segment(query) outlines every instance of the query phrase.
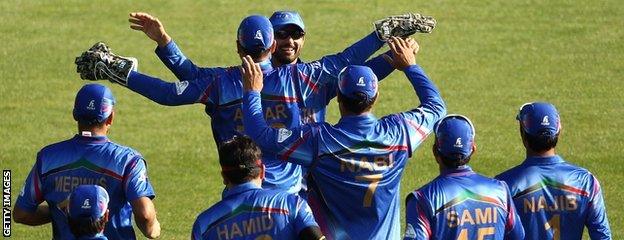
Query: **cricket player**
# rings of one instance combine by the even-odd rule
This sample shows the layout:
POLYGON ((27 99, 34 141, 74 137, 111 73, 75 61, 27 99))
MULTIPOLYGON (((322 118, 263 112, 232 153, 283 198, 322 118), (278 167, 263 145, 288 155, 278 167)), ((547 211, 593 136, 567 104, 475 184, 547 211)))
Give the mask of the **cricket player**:
POLYGON ((109 219, 109 209, 108 211, 109 196, 105 189, 97 185, 80 185, 69 195, 67 210, 69 226, 70 230, 77 240, 108 240, 103 234, 105 226, 109 219))
MULTIPOLYGON (((275 49, 272 24, 266 17, 255 15, 244 19, 239 27, 237 44, 239 56, 250 55, 261 65, 267 80, 267 85, 262 94, 265 117, 271 126, 293 128, 307 121, 323 120, 325 115, 325 107, 336 94, 337 76, 340 70, 349 64, 361 64, 385 43, 373 33, 336 55, 330 55, 312 63, 288 65, 273 69, 269 58, 275 49), (309 114, 300 111, 304 109, 312 109, 309 114)), ((97 60, 105 66, 96 78, 87 76, 94 67, 81 67, 81 58, 77 60, 79 70, 83 68, 82 77, 89 79, 108 79, 118 83, 160 104, 167 105, 181 105, 199 103, 205 104, 205 111, 212 119, 211 123, 214 137, 218 145, 244 132, 242 121, 241 100, 243 93, 241 77, 238 66, 225 68, 199 68, 183 55, 171 39, 164 46, 160 46, 155 50, 161 59, 176 76, 185 81, 169 82, 134 71, 130 71, 134 63, 123 58, 118 61, 97 60)), ((279 161, 274 154, 265 153, 263 159, 268 171, 262 187, 286 189, 292 193, 298 192, 301 187, 301 167, 287 162, 279 161)), ((145 29, 147 23, 136 20, 133 29, 145 29)), ((103 51, 93 57, 97 58, 107 53, 103 51)), ((148 36, 160 39, 151 35, 153 31, 145 31, 148 36)), ((93 63, 87 63, 88 66, 93 66, 93 63)))
POLYGON ((544 102, 534 102, 525 104, 521 107, 517 117, 519 124, 520 133, 526 152, 526 159, 519 165, 500 174, 496 178, 504 181, 508 184, 526 233, 526 239, 556 239, 582 239, 584 226, 588 228, 590 239, 612 239, 602 193, 599 181, 587 170, 566 162, 561 156, 557 155, 555 150, 561 130, 560 116, 557 110, 552 104, 544 102))
POLYGON ((193 226, 192 239, 196 240, 221 239, 225 240, 246 239, 303 239, 318 240, 324 238, 305 200, 297 195, 278 190, 268 190, 260 188, 265 172, 265 168, 261 160, 261 152, 258 146, 248 137, 242 136, 222 144, 219 149, 219 161, 222 169, 221 174, 227 189, 223 194, 223 199, 199 215, 193 226))
POLYGON ((433 154, 440 170, 440 175, 430 182, 407 196, 406 205, 406 231, 403 239, 415 239, 422 240, 437 239, 462 240, 505 239, 522 240, 524 236, 524 230, 517 214, 507 186, 504 182, 489 178, 474 172, 468 165, 476 149, 475 140, 476 133, 473 125, 469 119, 461 115, 448 115, 437 124, 435 130, 436 139, 433 148, 433 154))
POLYGON ((160 227, 152 200, 155 196, 153 188, 147 177, 146 163, 140 153, 131 148, 117 144, 109 140, 106 135, 113 123, 115 98, 106 86, 98 84, 89 84, 82 87, 76 95, 73 114, 78 126, 78 134, 70 139, 47 146, 39 152, 35 163, 16 202, 13 215, 16 222, 33 226, 41 225, 52 222, 54 239, 73 239, 74 237, 70 230, 65 209, 68 203, 67 198, 78 186, 87 184, 103 186, 110 195, 108 222, 103 234, 110 239, 135 239, 131 218, 133 213, 138 228, 142 231, 145 237, 156 238, 160 235, 160 227), (47 204, 41 204, 45 200, 47 204))
POLYGON ((422 105, 409 111, 391 115, 378 119, 372 115, 371 110, 378 96, 377 79, 369 67, 349 65, 339 74, 338 93, 338 101, 342 119, 335 125, 327 123, 310 123, 296 128, 273 128, 264 120, 262 110, 264 106, 260 97, 263 86, 261 68, 248 56, 244 58, 243 70, 245 93, 243 99, 243 118, 246 132, 264 151, 276 154, 279 159, 290 161, 308 167, 309 176, 307 180, 309 192, 308 199, 316 219, 325 235, 330 239, 400 239, 400 211, 399 186, 404 167, 411 154, 431 131, 432 127, 445 113, 445 106, 437 89, 419 66, 415 64, 415 53, 419 48, 413 39, 405 40, 393 37, 389 45, 393 52, 393 65, 404 72, 414 88, 422 105))

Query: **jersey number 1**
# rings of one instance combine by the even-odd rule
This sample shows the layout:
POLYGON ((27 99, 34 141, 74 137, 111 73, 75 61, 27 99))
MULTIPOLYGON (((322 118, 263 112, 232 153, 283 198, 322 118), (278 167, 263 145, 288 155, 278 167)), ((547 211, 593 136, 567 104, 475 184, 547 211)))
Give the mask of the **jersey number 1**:
POLYGON ((544 224, 545 230, 547 231, 551 229, 553 230, 553 240, 559 240, 560 238, 560 216, 559 214, 555 214, 548 222, 544 224))

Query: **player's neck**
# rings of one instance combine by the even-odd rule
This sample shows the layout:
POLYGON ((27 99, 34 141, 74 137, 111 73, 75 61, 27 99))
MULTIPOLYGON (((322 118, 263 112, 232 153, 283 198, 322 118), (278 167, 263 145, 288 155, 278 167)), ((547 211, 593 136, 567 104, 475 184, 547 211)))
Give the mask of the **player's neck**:
POLYGON ((83 136, 88 133, 87 132, 92 136, 106 136, 108 131, 108 128, 104 127, 102 128, 78 128, 78 133, 83 136))
POLYGON ((528 148, 526 150, 526 157, 551 157, 556 155, 555 148, 552 148, 543 152, 536 152, 528 148))

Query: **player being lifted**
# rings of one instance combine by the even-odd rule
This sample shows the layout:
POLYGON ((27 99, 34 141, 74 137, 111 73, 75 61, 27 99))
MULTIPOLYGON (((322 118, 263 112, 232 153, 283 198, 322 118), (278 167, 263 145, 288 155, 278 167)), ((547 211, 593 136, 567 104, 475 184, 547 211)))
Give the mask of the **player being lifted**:
POLYGON ((612 239, 600 185, 597 179, 587 170, 568 163, 561 157, 555 151, 561 129, 560 117, 555 107, 551 104, 543 102, 526 103, 521 107, 517 117, 519 124, 520 133, 526 152, 526 158, 523 163, 495 177, 504 181, 508 184, 526 233, 526 239, 532 240, 559 239, 582 239, 584 226, 588 227, 590 239, 612 239))
POLYGON ((310 194, 308 198, 316 219, 325 235, 334 239, 400 239, 400 214, 399 183, 405 165, 411 154, 427 136, 435 123, 445 114, 445 106, 437 89, 415 62, 415 53, 419 46, 411 39, 392 38, 389 44, 393 54, 393 65, 404 72, 411 83, 421 103, 419 107, 409 111, 391 115, 378 119, 372 115, 371 110, 378 96, 377 79, 369 67, 361 66, 348 66, 339 74, 338 99, 341 116, 340 120, 335 126, 328 123, 311 123, 295 128, 271 128, 263 117, 260 92, 268 86, 263 86, 261 67, 248 56, 244 58, 243 71, 245 92, 243 98, 244 123, 246 132, 263 150, 277 155, 279 159, 286 160, 309 167, 308 187, 310 194))
MULTIPOLYGON (((113 54, 102 44, 97 44, 76 60, 82 78, 93 80, 107 79, 120 84, 160 104, 167 105, 179 105, 201 103, 205 105, 205 111, 212 119, 211 123, 214 137, 218 145, 223 142, 243 133, 242 114, 240 107, 243 92, 240 72, 238 66, 223 68, 199 68, 183 55, 172 40, 156 49, 157 54, 169 69, 183 82, 167 82, 132 70, 136 63, 127 58, 120 57, 113 54)), ((289 128, 299 126, 302 122, 300 108, 306 108, 318 113, 318 118, 324 117, 324 108, 336 94, 337 75, 341 69, 350 64, 361 64, 384 44, 380 37, 375 33, 370 34, 338 54, 326 56, 320 60, 310 63, 283 66, 279 68, 273 68, 270 61, 271 54, 275 49, 272 26, 267 18, 262 16, 251 16, 243 20, 238 30, 237 48, 240 56, 251 55, 254 61, 260 64, 268 84, 262 91, 264 116, 270 125, 289 128)), ((264 153, 263 158, 267 171, 263 187, 286 189, 293 193, 300 190, 301 170, 300 166, 280 161, 272 154, 264 153)), ((399 20, 399 26, 413 26, 419 24, 416 20, 399 20)), ((407 35, 417 31, 393 31, 388 34, 407 35)), ((158 34, 165 32, 160 25, 158 34)), ((391 67, 387 62, 385 68, 391 67)), ((145 28, 139 25, 135 28, 145 28)))
POLYGON ((469 119, 460 115, 448 115, 437 124, 434 132, 436 137, 433 148, 433 153, 440 170, 440 175, 424 186, 408 195, 406 202, 406 231, 403 239, 416 239, 420 240, 437 239, 462 240, 505 239, 522 240, 524 236, 524 231, 517 214, 507 186, 504 182, 489 178, 476 173, 468 166, 476 147, 474 140, 476 133, 474 127, 469 119))

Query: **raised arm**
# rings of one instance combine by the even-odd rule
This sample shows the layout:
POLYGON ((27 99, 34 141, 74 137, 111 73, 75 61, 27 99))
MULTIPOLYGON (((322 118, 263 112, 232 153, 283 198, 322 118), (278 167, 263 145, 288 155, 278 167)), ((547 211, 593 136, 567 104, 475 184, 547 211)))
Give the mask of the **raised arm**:
POLYGON ((314 158, 313 151, 313 144, 310 140, 314 129, 307 125, 293 129, 284 129, 286 128, 275 129, 268 126, 263 116, 260 96, 260 92, 263 86, 263 79, 262 72, 258 64, 254 63, 250 56, 243 57, 243 66, 242 70, 244 91, 242 107, 243 113, 243 122, 245 129, 245 133, 255 141, 264 152, 268 152, 278 155, 282 160, 286 160, 306 166, 310 164, 314 158))
POLYGON ((163 25, 159 19, 147 13, 139 12, 132 12, 129 17, 130 27, 135 30, 143 32, 148 37, 157 43, 158 46, 156 47, 155 52, 160 59, 175 76, 180 80, 187 80, 201 78, 210 73, 208 68, 201 68, 197 66, 183 54, 177 45, 168 34, 167 34, 163 25))
POLYGON ((404 72, 413 87, 421 104, 417 108, 398 114, 405 123, 409 138, 410 153, 425 139, 432 130, 434 126, 442 117, 446 115, 446 108, 439 91, 433 83, 424 72, 422 68, 416 64, 415 54, 419 49, 419 45, 412 39, 403 40, 403 39, 392 37, 389 45, 393 53, 392 61, 394 66, 404 72))
POLYGON ((166 81, 134 71, 129 74, 127 87, 133 91, 153 101, 162 105, 173 106, 207 102, 210 88, 215 78, 214 75, 207 76, 200 78, 187 81, 170 82, 166 81))

